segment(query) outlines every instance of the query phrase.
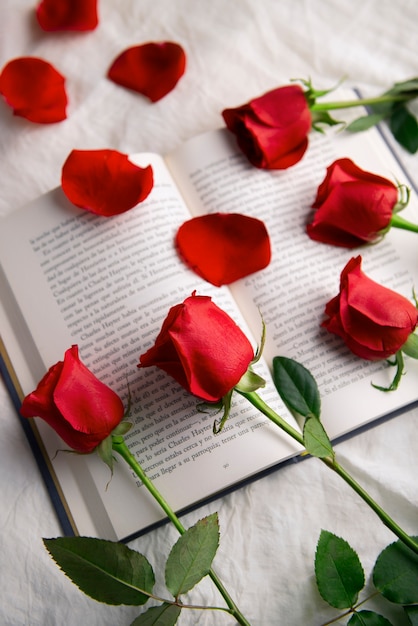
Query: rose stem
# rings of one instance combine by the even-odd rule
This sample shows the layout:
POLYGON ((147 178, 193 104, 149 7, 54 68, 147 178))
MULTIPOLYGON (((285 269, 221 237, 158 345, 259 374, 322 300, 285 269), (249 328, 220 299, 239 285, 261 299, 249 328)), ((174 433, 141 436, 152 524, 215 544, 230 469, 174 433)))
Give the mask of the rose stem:
POLYGON ((402 229, 407 230, 414 232, 418 232, 418 225, 410 222, 399 215, 398 214, 394 214, 391 219, 390 224, 391 226, 402 229))
MULTIPOLYGON (((142 468, 130 451, 125 442, 122 436, 112 436, 112 447, 128 464, 161 507, 167 516, 181 535, 185 533, 185 528, 163 496, 156 488, 152 482, 147 476, 142 468)), ((229 608, 229 612, 237 621, 242 626, 251 626, 239 610, 220 580, 211 568, 209 575, 221 594, 229 608)))
POLYGON ((383 96, 361 99, 345 101, 327 102, 316 103, 316 102, 309 107, 311 111, 322 111, 339 109, 356 107, 357 106, 372 106, 378 104, 383 104, 393 102, 399 102, 411 100, 411 96, 391 96, 383 96))
MULTIPOLYGON (((418 555, 418 543, 401 528, 371 497, 337 461, 331 457, 319 458, 324 463, 331 469, 337 473, 347 484, 351 486, 354 490, 371 508, 388 528, 406 545, 418 555)), ((303 445, 303 438, 301 434, 290 426, 285 420, 276 413, 254 392, 245 392, 236 390, 242 395, 262 413, 274 423, 303 445)))

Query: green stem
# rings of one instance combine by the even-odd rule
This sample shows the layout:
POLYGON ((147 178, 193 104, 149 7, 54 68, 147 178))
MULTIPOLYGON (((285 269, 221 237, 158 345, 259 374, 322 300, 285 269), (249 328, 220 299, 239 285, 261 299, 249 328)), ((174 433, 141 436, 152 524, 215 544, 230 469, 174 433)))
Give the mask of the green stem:
POLYGON ((390 221, 390 225, 397 228, 410 231, 413 232, 418 232, 418 225, 410 222, 399 215, 398 214, 394 214, 391 219, 390 221))
POLYGON ((316 102, 310 106, 310 111, 323 111, 350 108, 358 106, 372 106, 378 104, 384 104, 394 102, 408 101, 412 97, 407 95, 391 96, 381 96, 347 101, 327 102, 322 102, 318 103, 316 102))
MULTIPOLYGON (((331 469, 337 473, 370 507, 378 516, 381 520, 399 539, 413 551, 418 554, 418 543, 403 530, 371 497, 337 461, 331 457, 319 458, 324 463, 331 469)), ((254 406, 269 419, 297 441, 303 445, 303 436, 296 430, 287 424, 287 422, 276 413, 254 392, 242 392, 238 392, 245 397, 254 406)))
MULTIPOLYGON (((127 446, 123 437, 115 434, 112 438, 112 449, 116 452, 125 460, 134 472, 161 507, 169 519, 181 535, 185 533, 185 528, 176 515, 162 494, 158 491, 153 483, 148 477, 127 446)), ((215 572, 211 569, 209 575, 215 585, 224 599, 229 609, 229 612, 241 626, 251 626, 250 624, 242 614, 232 599, 215 572)))
POLYGON ((330 457, 326 457, 321 459, 326 465, 337 473, 347 484, 351 486, 354 490, 370 507, 378 516, 384 524, 388 528, 406 545, 418 555, 418 543, 403 530, 382 508, 378 503, 374 501, 368 493, 364 489, 336 460, 330 457))

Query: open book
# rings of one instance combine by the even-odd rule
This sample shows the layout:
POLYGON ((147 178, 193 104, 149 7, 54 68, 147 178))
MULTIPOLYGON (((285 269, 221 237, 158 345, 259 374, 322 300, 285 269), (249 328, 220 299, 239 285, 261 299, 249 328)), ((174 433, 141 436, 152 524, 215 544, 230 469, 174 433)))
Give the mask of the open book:
MULTIPOLYGON (((349 258, 361 252, 366 274, 410 298, 414 284, 418 285, 415 234, 394 230, 378 245, 354 251, 336 248, 311 241, 305 231, 311 206, 327 166, 337 157, 348 156, 364 169, 407 183, 406 175, 376 129, 360 134, 330 133, 325 136, 311 133, 309 149, 302 161, 289 170, 272 172, 253 169, 236 147, 235 138, 224 128, 189 140, 166 159, 154 154, 132 155, 132 160, 142 166, 153 165, 155 186, 147 200, 125 214, 111 218, 98 217, 70 205, 60 187, 2 220, 0 232, 0 287, 2 298, 0 314, 4 371, 20 398, 34 389, 46 370, 73 344, 78 344, 82 361, 127 402, 128 384, 132 395, 131 430, 125 438, 132 451, 173 508, 179 513, 300 455, 301 447, 263 417, 243 398, 234 393, 232 413, 220 435, 212 434, 214 415, 196 411, 198 401, 158 368, 137 369, 140 355, 153 344, 170 307, 181 302, 195 290, 199 295, 208 295, 237 321, 256 347, 261 335, 261 312, 267 327, 266 348, 256 371, 268 380, 260 395, 296 428, 300 428, 281 403, 268 372, 274 355, 289 355, 305 365, 316 376, 322 396, 322 421, 331 438, 338 438, 418 400, 418 361, 406 360, 406 372, 396 393, 382 393, 370 384, 389 385, 394 371, 383 362, 373 364, 353 356, 339 339, 320 328, 326 302, 338 292, 340 273, 349 258), (272 260, 268 268, 225 288, 216 288, 199 278, 180 261, 173 243, 178 227, 191 216, 212 212, 238 212, 263 219, 271 236, 272 260)), ((125 540, 161 522, 164 515, 123 463, 118 463, 108 488, 109 470, 96 455, 82 456, 55 452, 65 446, 48 425, 37 419, 31 421, 49 473, 74 533, 125 540)), ((404 217, 418 215, 416 195, 414 191, 404 217)))

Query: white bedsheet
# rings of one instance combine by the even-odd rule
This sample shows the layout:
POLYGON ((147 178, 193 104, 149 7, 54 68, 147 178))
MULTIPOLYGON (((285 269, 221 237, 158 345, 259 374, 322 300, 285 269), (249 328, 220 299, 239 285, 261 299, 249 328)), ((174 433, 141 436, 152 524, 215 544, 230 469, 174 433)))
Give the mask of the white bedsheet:
MULTIPOLYGON (((48 126, 32 124, 14 116, 4 102, 0 101, 0 215, 5 215, 59 184, 62 163, 73 148, 113 148, 128 153, 150 150, 165 153, 193 135, 222 125, 221 109, 239 104, 293 78, 311 77, 316 87, 331 87, 342 77, 368 94, 377 94, 394 82, 418 75, 417 25, 418 5, 415 0, 183 0, 99 0, 100 25, 93 33, 42 34, 33 18, 34 0, 2 0, 0 4, 0 67, 15 56, 36 55, 52 62, 68 78, 69 116, 65 122, 48 126), (155 105, 105 79, 105 72, 116 55, 130 45, 157 40, 174 40, 185 47, 188 61, 186 73, 172 93, 155 105)), ((358 551, 368 580, 377 554, 395 537, 342 481, 314 458, 282 469, 184 517, 185 526, 214 510, 220 512, 221 544, 215 568, 252 626, 318 626, 339 613, 321 601, 314 582, 313 563, 316 543, 322 527, 343 537, 358 551)), ((128 625, 139 611, 131 607, 107 607, 85 597, 56 567, 42 546, 41 538, 59 536, 61 532, 47 493, 4 386, 0 380, 0 626, 96 626, 128 625)), ((337 446, 338 459, 409 533, 418 533, 417 448, 418 414, 415 409, 337 446)), ((158 571, 177 532, 167 526, 134 541, 130 544, 147 555, 158 571)), ((220 613, 189 612, 180 618, 180 625, 230 625, 235 621, 220 613)), ((218 600, 210 582, 204 582, 191 596, 196 603, 216 604, 218 600)), ((413 175, 418 181, 418 156, 405 157, 413 175)), ((391 615, 394 625, 407 624, 397 611, 391 615)))

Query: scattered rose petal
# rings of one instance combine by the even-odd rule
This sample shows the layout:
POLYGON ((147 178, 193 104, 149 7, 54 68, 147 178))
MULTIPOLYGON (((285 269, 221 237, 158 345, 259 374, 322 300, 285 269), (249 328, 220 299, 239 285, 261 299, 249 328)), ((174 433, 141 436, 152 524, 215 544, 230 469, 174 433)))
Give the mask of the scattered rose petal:
POLYGON ((194 218, 184 223, 179 229, 176 236, 176 244, 185 263, 196 273, 209 282, 217 286, 229 284, 264 268, 269 264, 271 256, 270 241, 267 231, 263 222, 258 219, 238 214, 228 214, 216 213, 194 218))
POLYGON ((14 115, 23 117, 33 122, 40 123, 54 123, 66 119, 67 96, 65 89, 65 78, 49 63, 39 58, 33 57, 21 57, 12 60, 6 64, 0 75, 0 92, 9 106, 13 108, 14 115))
POLYGON ((160 100, 173 89, 185 71, 186 63, 185 53, 180 45, 172 42, 151 42, 129 48, 121 53, 113 62, 108 71, 108 78, 118 84, 138 92, 147 97, 153 102, 160 100))
POLYGON ((69 200, 78 207, 106 217, 122 213, 132 208, 145 199, 151 191, 153 186, 153 171, 151 165, 143 169, 129 161, 128 156, 117 151, 108 149, 99 150, 73 150, 69 155, 62 168, 62 189, 69 200))
POLYGON ((36 17, 42 29, 46 31, 90 31, 95 29, 98 25, 97 4, 97 0, 42 0, 36 8, 36 17))

